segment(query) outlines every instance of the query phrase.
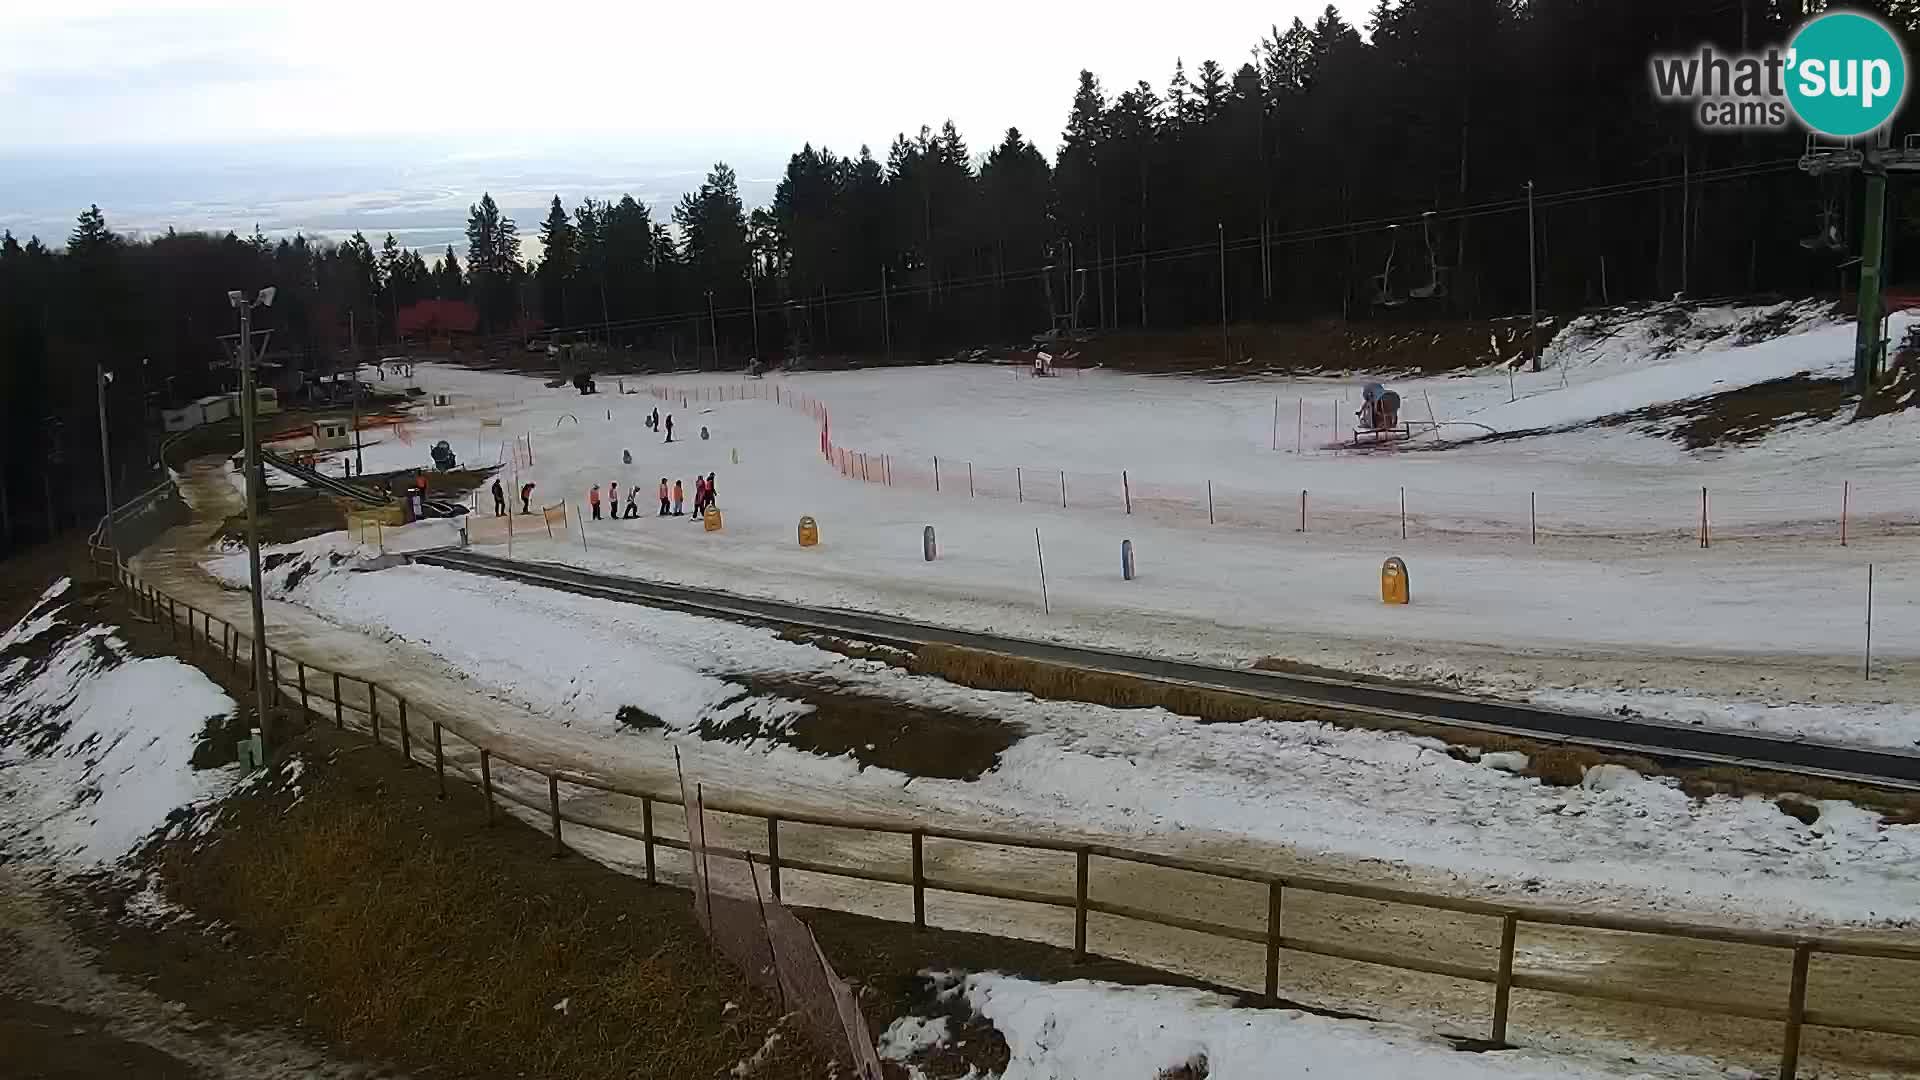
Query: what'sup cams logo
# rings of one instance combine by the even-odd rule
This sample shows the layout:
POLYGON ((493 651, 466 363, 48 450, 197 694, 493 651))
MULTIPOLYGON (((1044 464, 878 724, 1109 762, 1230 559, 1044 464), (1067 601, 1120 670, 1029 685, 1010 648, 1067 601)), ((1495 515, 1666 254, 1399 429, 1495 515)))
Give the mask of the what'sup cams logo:
POLYGON ((1892 120, 1903 102, 1907 87, 1907 60, 1897 35, 1879 19, 1859 12, 1841 11, 1821 15, 1803 24, 1783 50, 1775 46, 1760 53, 1723 54, 1703 45, 1696 53, 1655 55, 1649 62, 1653 93, 1662 101, 1688 104, 1699 128, 1710 131, 1780 130, 1795 120, 1812 132, 1845 139, 1872 133, 1892 120))

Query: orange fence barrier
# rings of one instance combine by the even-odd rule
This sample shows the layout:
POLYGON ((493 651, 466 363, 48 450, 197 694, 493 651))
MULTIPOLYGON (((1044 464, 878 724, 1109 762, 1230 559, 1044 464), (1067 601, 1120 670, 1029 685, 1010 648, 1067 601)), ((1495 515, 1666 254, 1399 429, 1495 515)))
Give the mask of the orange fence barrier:
POLYGON ((1360 491, 1332 491, 1290 486, 1254 487, 1201 477, 1178 483, 1142 478, 1137 470, 1092 472, 1043 465, 979 463, 931 453, 911 455, 863 451, 836 442, 827 404, 774 382, 698 387, 649 386, 651 396, 688 407, 700 402, 767 401, 809 417, 819 428, 819 453, 837 473, 863 483, 924 491, 952 498, 994 498, 1040 508, 1108 512, 1222 526, 1400 539, 1424 536, 1505 536, 1538 544, 1560 539, 1663 541, 1705 549, 1714 542, 1765 541, 1848 545, 1869 538, 1899 535, 1920 517, 1920 476, 1802 483, 1748 479, 1711 487, 1677 483, 1670 489, 1618 488, 1609 491, 1463 490, 1397 485, 1360 491))

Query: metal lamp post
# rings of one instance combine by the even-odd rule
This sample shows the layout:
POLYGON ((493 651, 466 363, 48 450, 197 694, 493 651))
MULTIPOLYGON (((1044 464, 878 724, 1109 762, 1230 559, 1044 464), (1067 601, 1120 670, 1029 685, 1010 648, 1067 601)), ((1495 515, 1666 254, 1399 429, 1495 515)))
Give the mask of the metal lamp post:
MULTIPOLYGON (((113 538, 113 517, 114 505, 106 397, 106 387, 113 379, 113 374, 105 369, 103 365, 96 364, 96 385, 102 467, 103 487, 106 505, 104 521, 103 540, 110 553, 116 551, 113 538)), ((114 557, 117 563, 117 553, 114 557)))
POLYGON ((250 299, 240 290, 228 292, 229 303, 239 312, 239 340, 237 358, 240 371, 245 474, 247 481, 247 541, 250 587, 251 627, 251 660, 256 710, 264 752, 276 734, 269 728, 267 654, 265 640, 261 565, 259 550, 259 508, 264 478, 260 472, 256 419, 257 402, 251 345, 251 312, 253 308, 271 306, 276 290, 269 286, 250 299))

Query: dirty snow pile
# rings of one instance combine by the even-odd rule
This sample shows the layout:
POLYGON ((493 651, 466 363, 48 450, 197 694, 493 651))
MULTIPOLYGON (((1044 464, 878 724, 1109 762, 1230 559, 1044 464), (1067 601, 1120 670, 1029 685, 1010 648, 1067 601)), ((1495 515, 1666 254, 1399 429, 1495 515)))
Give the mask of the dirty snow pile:
POLYGON ((65 599, 72 585, 65 579, 47 591, 26 618, 0 636, 0 850, 11 856, 41 858, 66 871, 83 872, 113 867, 155 833, 188 819, 193 808, 216 801, 232 790, 239 777, 236 768, 196 769, 190 763, 196 739, 209 718, 234 713, 235 703, 199 671, 172 658, 137 658, 108 627, 91 624, 65 599))
MULTIPOLYGON (((998 1080, 1050 1080, 1061 1077, 1098 1077, 1104 1080, 1151 1080, 1171 1076, 1209 1077, 1213 1080, 1322 1076, 1354 1080, 1537 1078, 1563 1080, 1753 1076, 1696 1058, 1639 1054, 1610 1060, 1588 1055, 1576 1059, 1530 1048, 1468 1054, 1442 1038, 1395 1025, 1324 1017, 1296 1010, 1237 1008, 1232 999, 1216 993, 1163 986, 1126 986, 1090 980, 1045 984, 996 973, 933 976, 942 1005, 956 1002, 993 1025, 1005 1039, 1011 1056, 998 1080)), ((951 1039, 946 1018, 903 1017, 882 1034, 882 1056, 903 1064, 915 1080, 926 1075, 913 1064, 951 1039)))

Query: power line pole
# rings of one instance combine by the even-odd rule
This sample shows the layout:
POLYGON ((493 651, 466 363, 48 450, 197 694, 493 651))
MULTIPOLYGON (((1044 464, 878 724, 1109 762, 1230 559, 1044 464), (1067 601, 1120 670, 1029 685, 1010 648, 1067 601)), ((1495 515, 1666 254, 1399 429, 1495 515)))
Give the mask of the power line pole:
POLYGON ((1216 223, 1219 240, 1219 266, 1220 312, 1222 339, 1223 363, 1231 364, 1228 322, 1224 230, 1224 223, 1216 223))
POLYGON ((748 274, 750 295, 749 314, 752 330, 753 364, 758 367, 758 354, 760 350, 758 327, 757 296, 757 284, 754 269, 750 266, 748 274))
POLYGON ((717 332, 717 320, 715 314, 713 291, 710 289, 705 292, 709 307, 710 325, 710 335, 713 339, 713 347, 715 359, 715 370, 719 370, 721 366, 721 358, 717 332))
MULTIPOLYGON (((350 399, 355 455, 355 475, 364 473, 360 427, 358 420, 358 371, 360 366, 355 339, 355 316, 350 310, 349 319, 350 399)), ((243 322, 250 325, 250 315, 243 316, 243 322)))
POLYGON ((883 337, 887 363, 892 364, 892 350, 890 324, 890 304, 888 290, 888 279, 887 270, 884 265, 881 270, 881 275, 883 310, 883 337))
POLYGON ((247 481, 247 534, 251 619, 251 666, 255 697, 256 718, 260 729, 264 753, 277 734, 270 727, 266 644, 264 634, 263 592, 259 547, 259 508, 264 486, 259 459, 256 418, 257 404, 251 345, 251 309, 257 305, 271 305, 275 290, 267 287, 255 299, 237 290, 228 293, 230 302, 239 312, 240 329, 238 351, 241 387, 244 464, 247 481))
POLYGON ((1690 285, 1691 217, 1690 140, 1683 140, 1683 170, 1681 232, 1681 291, 1683 295, 1689 292, 1690 285))
POLYGON ((113 376, 105 370, 104 366, 96 363, 96 384, 103 484, 106 503, 103 538, 110 552, 115 551, 112 531, 114 503, 112 482, 106 401, 106 386, 113 376))
POLYGON ((1530 311, 1529 332, 1530 370, 1537 373, 1541 370, 1537 331, 1538 325, 1537 280, 1534 203, 1535 183, 1529 179, 1526 183, 1528 214, 1528 252, 1530 311))

